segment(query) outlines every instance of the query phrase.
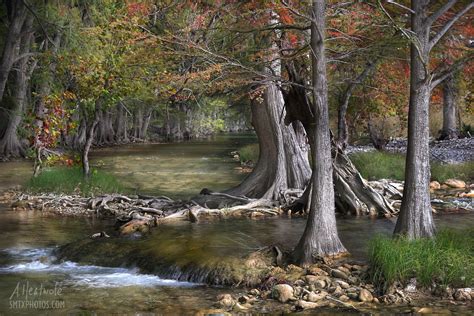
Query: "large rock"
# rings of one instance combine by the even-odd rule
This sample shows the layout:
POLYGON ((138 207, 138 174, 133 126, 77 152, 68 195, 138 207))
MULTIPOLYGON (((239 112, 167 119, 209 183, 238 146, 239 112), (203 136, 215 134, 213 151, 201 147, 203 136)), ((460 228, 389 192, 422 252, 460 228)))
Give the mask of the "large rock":
POLYGON ((361 288, 359 295, 359 300, 362 302, 372 302, 373 298, 373 296, 370 291, 366 290, 368 289, 361 288))
POLYGON ((448 179, 443 183, 452 188, 455 188, 462 189, 466 187, 466 183, 464 181, 456 179, 448 179))
POLYGON ((272 292, 272 297, 283 303, 284 303, 290 300, 290 299, 294 299, 294 290, 290 285, 286 284, 278 284, 273 287, 272 292))

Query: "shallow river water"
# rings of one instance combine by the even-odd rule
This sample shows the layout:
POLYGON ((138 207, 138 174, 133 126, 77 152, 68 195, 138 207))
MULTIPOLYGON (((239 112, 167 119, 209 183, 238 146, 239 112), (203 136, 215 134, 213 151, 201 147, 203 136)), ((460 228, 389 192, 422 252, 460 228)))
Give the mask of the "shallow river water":
MULTIPOLYGON (((26 315, 49 314, 129 314, 133 315, 162 314, 176 315, 191 314, 212 308, 218 293, 239 291, 235 289, 213 287, 161 278, 154 275, 144 274, 132 267, 105 267, 79 264, 68 261, 59 263, 54 260, 53 252, 58 246, 77 240, 83 239, 99 231, 114 232, 113 222, 95 219, 46 217, 39 213, 25 212, 14 212, 0 204, 0 315, 22 314, 26 315)), ((203 187, 219 190, 236 184, 244 177, 234 169, 237 165, 229 156, 229 152, 252 140, 248 137, 223 137, 213 142, 187 143, 167 145, 144 145, 117 147, 100 150, 93 155, 95 164, 116 174, 129 187, 151 194, 167 194, 173 197, 184 197, 197 193, 203 187)), ((304 219, 286 219, 260 220, 228 220, 218 222, 162 226, 136 244, 138 248, 155 249, 164 255, 200 260, 211 258, 241 256, 263 246, 277 244, 287 249, 295 245, 304 228, 304 219)), ((342 241, 356 260, 364 260, 367 253, 367 241, 376 234, 391 234, 395 221, 384 219, 371 220, 366 218, 338 218, 338 229, 342 241)), ((0 180, 3 186, 22 183, 27 176, 28 164, 24 163, 0 164, 0 180)), ((436 216, 438 227, 470 227, 474 221, 474 214, 436 216)), ((335 309, 333 313, 345 313, 335 309)))

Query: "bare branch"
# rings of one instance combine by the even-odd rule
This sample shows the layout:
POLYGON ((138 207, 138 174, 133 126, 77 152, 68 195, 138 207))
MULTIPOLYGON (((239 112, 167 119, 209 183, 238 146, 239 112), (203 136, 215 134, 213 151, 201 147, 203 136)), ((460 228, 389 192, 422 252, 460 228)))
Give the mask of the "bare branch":
POLYGON ((451 65, 446 70, 446 66, 443 71, 439 71, 436 73, 434 73, 430 84, 430 89, 432 90, 441 83, 448 77, 454 73, 458 71, 465 65, 470 62, 474 61, 474 53, 471 52, 465 57, 456 61, 453 65, 451 65))
POLYGON ((457 1, 458 0, 450 0, 430 16, 426 19, 426 25, 429 27, 442 15, 448 11, 457 1))
POLYGON ((437 43, 446 33, 458 19, 474 7, 474 2, 469 3, 464 9, 458 12, 450 21, 445 24, 441 30, 439 30, 437 34, 430 40, 429 45, 429 50, 431 50, 437 43))

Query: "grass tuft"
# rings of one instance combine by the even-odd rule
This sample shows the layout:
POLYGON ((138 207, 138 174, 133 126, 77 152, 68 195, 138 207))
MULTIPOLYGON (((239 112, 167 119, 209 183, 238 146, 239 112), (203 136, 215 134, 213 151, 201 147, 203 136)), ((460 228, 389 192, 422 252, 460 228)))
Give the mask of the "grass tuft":
POLYGON ((474 285, 474 228, 464 230, 440 230, 433 240, 425 238, 416 240, 409 240, 405 237, 393 238, 382 236, 375 237, 369 244, 369 257, 371 269, 372 281, 379 285, 386 285, 398 281, 405 283, 412 277, 416 277, 419 284, 423 286, 429 286, 434 282, 443 286, 462 287, 470 287, 474 285))
POLYGON ((251 161, 254 163, 257 163, 259 156, 259 144, 250 144, 243 147, 238 151, 239 153, 240 161, 241 163, 245 163, 251 161))
POLYGON ((116 193, 123 192, 123 187, 114 176, 98 170, 94 169, 89 180, 87 182, 84 178, 80 167, 55 167, 44 170, 39 176, 30 179, 26 185, 26 189, 31 192, 48 192, 70 194, 79 194, 83 196, 88 196, 106 193, 116 193))
MULTIPOLYGON (((386 179, 404 180, 405 164, 405 156, 401 154, 374 151, 376 152, 356 153, 350 156, 351 160, 364 178, 371 180, 386 179)), ((468 181, 472 181, 474 178, 474 160, 459 164, 442 164, 435 162, 431 164, 431 179, 443 182, 451 178, 460 179, 468 181)))

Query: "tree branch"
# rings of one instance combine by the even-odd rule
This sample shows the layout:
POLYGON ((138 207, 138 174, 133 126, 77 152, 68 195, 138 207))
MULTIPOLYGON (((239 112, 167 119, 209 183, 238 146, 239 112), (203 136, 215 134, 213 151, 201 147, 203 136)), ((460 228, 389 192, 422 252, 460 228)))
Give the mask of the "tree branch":
POLYGON ((441 83, 449 76, 459 70, 466 64, 474 60, 474 53, 470 53, 465 57, 456 61, 456 62, 447 69, 440 71, 433 75, 430 85, 430 89, 432 90, 441 83))
POLYGON ((425 22, 427 27, 430 27, 438 18, 449 10, 457 1, 458 0, 450 0, 430 16, 428 17, 427 18, 425 22))
POLYGON ((458 12, 450 21, 445 24, 441 30, 439 30, 437 34, 430 40, 429 45, 429 50, 431 50, 436 44, 446 33, 458 19, 474 7, 474 2, 469 3, 464 9, 458 12))

